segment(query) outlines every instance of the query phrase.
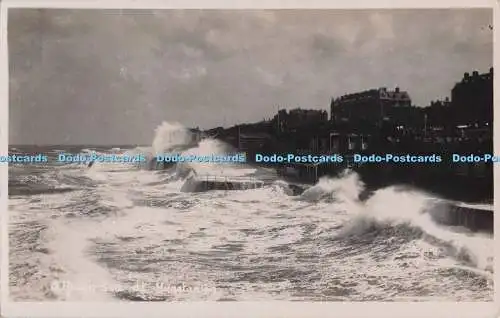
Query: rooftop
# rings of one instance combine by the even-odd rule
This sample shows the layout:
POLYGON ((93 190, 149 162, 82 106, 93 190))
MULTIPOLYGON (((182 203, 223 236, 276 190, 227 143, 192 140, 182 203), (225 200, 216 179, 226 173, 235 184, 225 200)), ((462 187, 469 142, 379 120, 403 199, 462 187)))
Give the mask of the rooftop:
POLYGON ((378 89, 372 89, 354 93, 342 95, 340 98, 336 98, 335 101, 342 100, 349 100, 353 99, 362 98, 377 97, 383 99, 393 99, 406 100, 410 100, 410 97, 407 91, 400 91, 399 87, 396 87, 394 91, 389 90, 388 91, 386 87, 382 87, 378 89))

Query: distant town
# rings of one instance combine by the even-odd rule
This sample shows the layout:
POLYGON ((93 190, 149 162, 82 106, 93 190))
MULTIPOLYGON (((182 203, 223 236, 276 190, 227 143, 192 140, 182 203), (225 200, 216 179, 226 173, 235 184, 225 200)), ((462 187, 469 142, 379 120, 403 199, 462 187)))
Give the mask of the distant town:
MULTIPOLYGON (((290 110, 280 109, 272 119, 254 123, 237 125, 229 128, 218 127, 204 131, 202 135, 219 139, 246 153, 249 160, 257 153, 336 154, 347 156, 354 153, 403 153, 440 154, 444 156, 454 153, 493 153, 493 67, 488 72, 480 74, 478 71, 466 72, 451 89, 451 98, 433 101, 425 107, 419 107, 412 104, 410 91, 399 88, 389 89, 384 87, 333 97, 330 102, 330 117, 327 110, 316 110, 299 108, 290 110)), ((279 171, 285 176, 294 177, 302 181, 315 182, 323 175, 335 174, 347 166, 361 172, 364 179, 380 183, 396 181, 415 183, 425 183, 432 186, 449 182, 453 189, 456 182, 462 181, 466 183, 468 188, 477 185, 476 190, 485 196, 492 197, 493 189, 493 176, 491 164, 453 164, 445 163, 432 166, 396 166, 389 164, 377 164, 376 168, 354 166, 347 159, 346 166, 332 165, 283 165, 279 171)))

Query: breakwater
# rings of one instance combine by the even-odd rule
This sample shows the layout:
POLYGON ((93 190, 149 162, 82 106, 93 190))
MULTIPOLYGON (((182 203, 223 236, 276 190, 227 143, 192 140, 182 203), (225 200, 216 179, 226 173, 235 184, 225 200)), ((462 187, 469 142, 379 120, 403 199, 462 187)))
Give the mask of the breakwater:
POLYGON ((494 209, 493 205, 483 204, 467 204, 459 202, 444 202, 441 209, 434 209, 431 214, 432 219, 440 224, 452 226, 462 226, 474 232, 482 232, 493 233, 494 229, 494 209))

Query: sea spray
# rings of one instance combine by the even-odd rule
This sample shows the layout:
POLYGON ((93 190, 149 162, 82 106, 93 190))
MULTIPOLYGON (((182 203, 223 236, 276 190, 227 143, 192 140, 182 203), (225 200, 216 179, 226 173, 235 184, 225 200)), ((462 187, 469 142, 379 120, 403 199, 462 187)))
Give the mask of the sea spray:
MULTIPOLYGON (((442 299, 453 301, 476 300, 492 300, 492 278, 481 264, 493 256, 493 239, 476 233, 456 233, 454 228, 438 226, 430 217, 434 204, 427 194, 409 189, 392 187, 375 191, 369 199, 360 201, 359 196, 364 190, 355 183, 356 175, 325 178, 303 196, 290 197, 283 182, 271 183, 263 188, 245 191, 218 191, 199 193, 183 193, 178 191, 185 180, 166 178, 175 168, 159 173, 138 170, 130 166, 96 167, 91 175, 87 169, 51 165, 43 168, 42 183, 48 177, 63 185, 69 177, 80 182, 71 183, 78 191, 47 195, 39 200, 14 197, 10 201, 13 222, 11 259, 14 284, 11 294, 18 299, 43 300, 54 296, 44 294, 43 286, 54 279, 70 281, 75 287, 87 284, 89 280, 100 285, 113 286, 111 293, 99 291, 69 295, 68 301, 79 300, 186 300, 186 294, 172 294, 165 290, 154 288, 136 292, 131 288, 130 274, 148 286, 155 286, 161 276, 168 285, 179 281, 180 272, 185 286, 217 285, 217 294, 191 294, 192 300, 212 300, 229 299, 254 301, 258 299, 326 301, 344 299, 350 301, 387 301, 405 297, 417 300, 442 299), (34 279, 27 285, 20 285, 28 274, 34 279), (38 253, 45 247, 50 253, 38 253)), ((224 166, 224 174, 240 173, 244 169, 224 166)), ((17 176, 17 181, 34 174, 29 170, 17 176)), ((194 147, 193 151, 202 151, 203 145, 194 147)), ((208 167, 221 169, 214 164, 208 167)))
POLYGON ((179 123, 171 123, 164 121, 155 130, 155 135, 152 144, 152 149, 154 154, 161 154, 169 151, 173 148, 177 146, 181 146, 186 145, 191 143, 193 139, 192 134, 188 129, 179 123))
POLYGON ((478 233, 472 235, 439 225, 432 219, 432 209, 442 209, 442 205, 438 204, 435 198, 427 196, 424 192, 393 186, 375 191, 374 195, 365 202, 360 212, 344 225, 342 230, 337 234, 337 238, 352 236, 360 236, 376 228, 391 227, 405 232, 399 235, 410 235, 414 238, 421 237, 425 241, 443 250, 450 256, 459 261, 482 270, 491 270, 493 250, 491 238, 478 233))
POLYGON ((302 200, 313 202, 324 200, 331 202, 342 202, 348 204, 357 204, 359 195, 364 189, 364 185, 357 174, 351 171, 347 170, 337 178, 325 177, 320 179, 318 183, 305 191, 300 198, 302 200))
POLYGON ((150 147, 138 147, 132 150, 127 151, 126 154, 135 154, 140 153, 146 157, 146 163, 141 167, 151 170, 155 170, 159 168, 155 158, 156 155, 161 154, 179 152, 193 144, 193 135, 189 130, 180 123, 163 121, 162 123, 155 128, 155 134, 152 143, 150 147))
POLYGON ((461 263, 478 268, 480 270, 492 271, 492 241, 489 236, 478 233, 472 234, 458 228, 447 227, 437 224, 435 215, 443 209, 450 206, 443 200, 427 193, 410 187, 392 186, 377 190, 366 200, 362 202, 358 199, 364 190, 364 185, 357 174, 351 171, 346 171, 337 178, 325 177, 320 179, 318 183, 305 191, 298 199, 302 201, 330 203, 336 208, 333 212, 343 209, 351 216, 336 234, 334 239, 356 238, 362 241, 364 236, 382 235, 406 237, 406 240, 423 240, 461 263))

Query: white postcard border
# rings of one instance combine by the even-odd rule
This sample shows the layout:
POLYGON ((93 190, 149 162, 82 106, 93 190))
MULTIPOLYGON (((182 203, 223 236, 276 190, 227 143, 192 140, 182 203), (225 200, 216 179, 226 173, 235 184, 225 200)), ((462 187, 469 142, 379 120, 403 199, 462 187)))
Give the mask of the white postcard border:
MULTIPOLYGON (((8 284, 9 256, 8 239, 8 165, 0 165, 0 200, 3 210, 0 214, 1 234, 0 276, 1 296, 0 310, 3 317, 164 317, 274 317, 299 318, 310 317, 384 317, 424 317, 455 318, 468 317, 481 318, 500 317, 500 285, 495 283, 495 302, 427 302, 409 303, 353 302, 284 302, 280 301, 264 302, 192 302, 188 303, 166 302, 112 302, 108 303, 72 302, 14 302, 9 299, 8 284)), ((331 8, 344 9, 395 8, 494 8, 494 26, 499 22, 498 2, 491 0, 404 0, 346 0, 342 1, 320 0, 165 0, 74 0, 34 0, 30 1, 18 0, 5 0, 0 3, 0 71, 0 95, 3 105, 0 109, 0 143, 1 155, 8 154, 8 64, 7 31, 8 8, 89 8, 180 9, 218 8, 235 9, 264 9, 291 8, 304 9, 331 8)), ((500 149, 500 124, 500 111, 494 111, 494 149, 497 154, 500 149)), ((494 27, 494 68, 499 70, 498 59, 499 31, 494 27)), ((495 75, 494 80, 494 105, 500 105, 500 95, 497 94, 499 81, 495 75)), ((495 211, 500 193, 500 187, 494 187, 495 211)), ((494 180, 500 180, 500 168, 495 164, 494 171, 494 180)), ((495 234, 495 259, 500 253, 500 246, 495 234)), ((500 263, 495 261, 495 282, 500 274, 500 263)), ((495 218, 494 233, 500 232, 500 219, 495 218)))

